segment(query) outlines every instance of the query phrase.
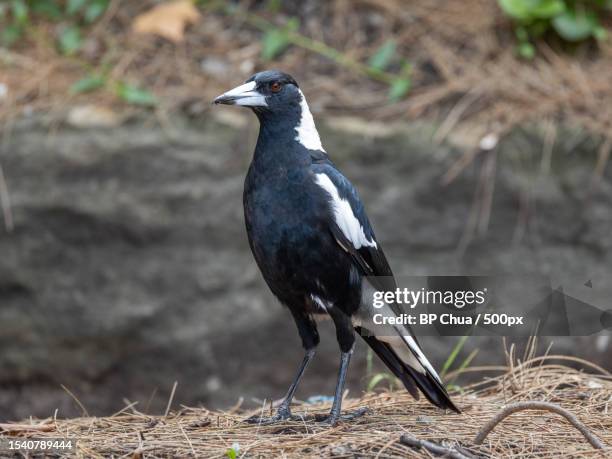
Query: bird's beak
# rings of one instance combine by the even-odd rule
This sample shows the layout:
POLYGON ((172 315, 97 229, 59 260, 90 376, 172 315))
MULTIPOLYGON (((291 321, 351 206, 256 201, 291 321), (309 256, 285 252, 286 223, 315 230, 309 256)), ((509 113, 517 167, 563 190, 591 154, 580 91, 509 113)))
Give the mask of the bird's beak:
POLYGON ((214 99, 214 104, 237 105, 251 107, 256 107, 267 106, 265 96, 257 91, 255 82, 248 82, 229 91, 221 95, 214 99))

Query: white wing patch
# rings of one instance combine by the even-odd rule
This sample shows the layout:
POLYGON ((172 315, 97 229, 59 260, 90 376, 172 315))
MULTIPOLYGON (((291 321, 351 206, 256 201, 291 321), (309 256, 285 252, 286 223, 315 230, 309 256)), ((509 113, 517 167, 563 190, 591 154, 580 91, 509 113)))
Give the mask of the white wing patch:
POLYGON ((322 146, 319 134, 316 128, 313 117, 310 111, 305 97, 301 90, 299 90, 301 97, 300 108, 301 106, 301 118, 299 123, 295 129, 297 133, 295 139, 307 149, 325 151, 322 146))
POLYGON ((315 182, 331 196, 331 202, 335 220, 336 223, 344 235, 353 245, 356 250, 364 246, 377 247, 376 241, 368 239, 365 234, 363 228, 358 220, 355 216, 349 202, 341 198, 336 187, 328 176, 324 173, 315 174, 315 182))

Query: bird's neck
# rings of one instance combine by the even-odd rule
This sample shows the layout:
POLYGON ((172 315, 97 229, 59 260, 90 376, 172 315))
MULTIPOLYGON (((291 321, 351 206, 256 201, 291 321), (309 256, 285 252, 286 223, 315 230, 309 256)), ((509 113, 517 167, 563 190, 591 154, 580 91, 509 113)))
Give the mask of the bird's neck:
POLYGON ((320 138, 306 100, 302 94, 301 102, 280 113, 259 113, 260 128, 254 160, 258 162, 275 163, 284 166, 290 163, 303 163, 310 160, 309 150, 324 151, 320 138))

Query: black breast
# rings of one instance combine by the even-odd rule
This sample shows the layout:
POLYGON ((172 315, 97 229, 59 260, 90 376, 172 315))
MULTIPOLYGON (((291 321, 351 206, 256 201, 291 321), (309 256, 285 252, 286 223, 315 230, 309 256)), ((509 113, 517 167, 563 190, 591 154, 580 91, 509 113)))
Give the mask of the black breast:
POLYGON ((313 294, 333 303, 347 303, 347 296, 354 294, 355 278, 351 259, 338 245, 329 229, 330 210, 325 193, 313 181, 312 176, 306 168, 295 168, 288 170, 267 171, 266 175, 260 174, 252 165, 245 181, 244 207, 247 232, 251 248, 260 270, 273 293, 285 304, 302 302, 313 294))

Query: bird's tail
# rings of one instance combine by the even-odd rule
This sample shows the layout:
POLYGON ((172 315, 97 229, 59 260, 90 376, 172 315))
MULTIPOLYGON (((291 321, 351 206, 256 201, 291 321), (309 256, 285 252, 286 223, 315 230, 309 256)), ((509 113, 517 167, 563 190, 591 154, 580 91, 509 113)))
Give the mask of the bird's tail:
POLYGON ((400 379, 408 391, 415 399, 419 399, 418 388, 431 403, 443 409, 449 409, 460 414, 460 411, 452 401, 442 383, 440 378, 422 352, 416 340, 409 332, 399 333, 395 336, 378 336, 369 335, 358 327, 356 329, 367 343, 395 376, 400 379))

